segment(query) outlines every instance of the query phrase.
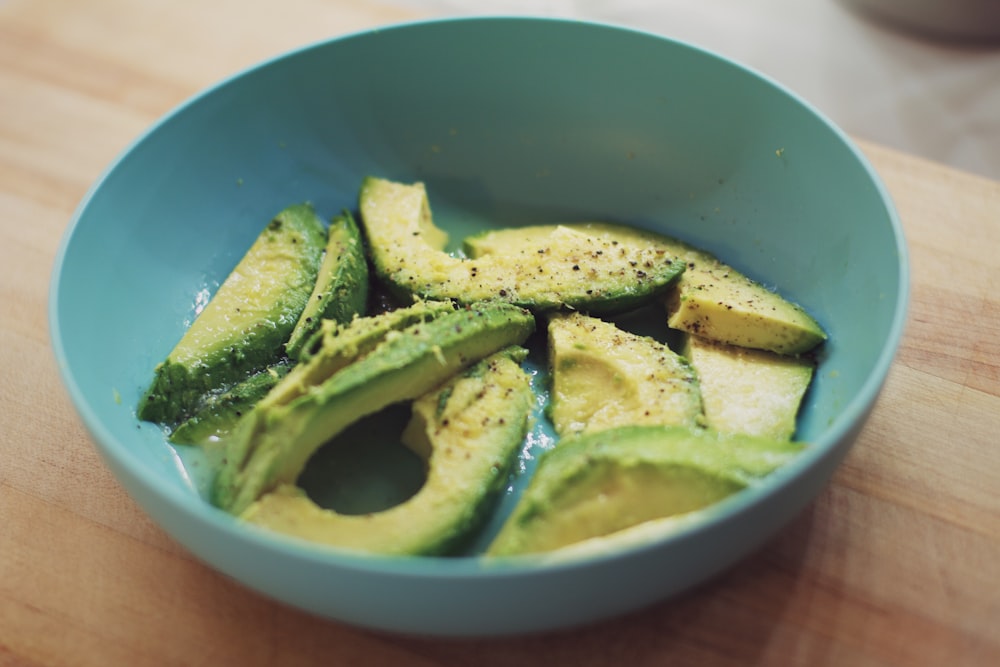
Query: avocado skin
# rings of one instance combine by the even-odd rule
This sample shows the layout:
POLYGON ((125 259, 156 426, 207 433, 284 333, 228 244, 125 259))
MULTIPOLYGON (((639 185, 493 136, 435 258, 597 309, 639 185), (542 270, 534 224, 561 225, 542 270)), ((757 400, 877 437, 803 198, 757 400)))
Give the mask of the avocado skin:
MULTIPOLYGON (((402 441, 427 462, 427 480, 416 494, 398 505, 373 513, 348 515, 318 506, 298 485, 284 484, 255 501, 240 517, 253 524, 316 544, 389 555, 448 555, 456 552, 482 526, 507 482, 526 433, 534 399, 528 374, 519 366, 528 351, 515 345, 493 354, 413 401, 410 420, 402 434, 402 441)), ((362 441, 339 446, 365 446, 362 441)))
POLYGON ((313 291, 286 344, 286 352, 291 359, 298 359, 301 348, 319 328, 324 320, 345 324, 365 312, 369 294, 369 281, 368 266, 360 230, 350 212, 346 211, 333 219, 328 230, 328 241, 313 291))
POLYGON ((592 538, 603 537, 644 522, 692 511, 705 507, 758 482, 803 450, 805 444, 680 426, 639 425, 623 427, 567 438, 542 455, 534 474, 517 504, 486 552, 494 557, 553 550, 592 538), (621 493, 626 501, 613 512, 605 508, 615 506, 613 502, 593 503, 594 499, 605 492, 611 499, 621 493), (602 508, 589 515, 574 512, 588 505, 602 508), (559 525, 560 517, 577 517, 574 523, 559 525), (681 492, 669 493, 671 486, 684 488, 681 492))
POLYGON ((173 426, 191 416, 207 394, 222 390, 279 361, 284 355, 284 345, 307 301, 316 279, 326 238, 323 223, 309 204, 297 204, 282 210, 268 224, 167 358, 156 367, 153 381, 140 400, 136 413, 141 420, 173 426), (240 281, 232 282, 235 274, 255 276, 257 284, 278 281, 280 292, 270 304, 252 303, 256 285, 243 286, 240 281), (226 311, 237 312, 246 305, 245 311, 265 309, 253 318, 217 331, 204 331, 198 323, 226 321, 226 311), (289 272, 283 265, 279 277, 256 261, 266 261, 269 252, 294 265, 295 271, 289 272))
POLYGON ((359 418, 397 402, 415 399, 470 365, 508 346, 522 344, 535 329, 535 319, 529 311, 509 304, 489 302, 450 312, 391 334, 368 354, 337 371, 319 385, 285 403, 265 406, 266 400, 240 421, 226 443, 225 456, 213 488, 213 503, 231 513, 239 514, 264 493, 283 483, 293 483, 309 458, 321 445, 359 418))

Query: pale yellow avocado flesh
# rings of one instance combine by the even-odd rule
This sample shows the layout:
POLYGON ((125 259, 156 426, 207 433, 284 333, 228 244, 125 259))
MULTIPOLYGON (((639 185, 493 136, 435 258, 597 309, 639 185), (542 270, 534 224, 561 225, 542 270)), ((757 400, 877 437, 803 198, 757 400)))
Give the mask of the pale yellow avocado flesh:
POLYGON ((320 507, 294 484, 285 484, 262 496, 241 515, 244 520, 270 530, 329 546, 392 555, 440 554, 477 527, 505 480, 526 434, 528 418, 534 399, 527 374, 519 367, 517 355, 504 350, 413 402, 412 417, 403 434, 403 441, 427 462, 427 480, 419 491, 405 502, 384 511, 360 515, 348 515, 320 507))
POLYGON ((453 299, 465 304, 485 300, 501 300, 540 312, 567 307, 604 312, 626 310, 662 294, 683 268, 683 264, 660 247, 587 234, 570 228, 556 227, 544 241, 511 253, 493 254, 473 259, 453 256, 443 251, 447 235, 433 224, 426 189, 422 183, 406 184, 368 177, 361 188, 360 201, 361 216, 375 272, 396 290, 412 296, 431 299, 453 299))
POLYGON ((646 230, 606 222, 580 222, 574 223, 528 226, 491 231, 465 239, 465 252, 471 257, 508 254, 533 245, 559 229, 605 239, 613 238, 625 242, 661 249, 666 256, 679 257, 686 265, 685 270, 671 286, 665 299, 670 327, 729 344, 772 351, 792 355, 809 351, 825 340, 826 334, 815 320, 800 307, 722 262, 710 254, 670 237, 646 230))
POLYGON ((815 320, 800 307, 714 258, 707 256, 701 260, 690 260, 688 266, 665 301, 670 327, 723 343, 743 347, 766 350, 785 355, 794 355, 809 352, 825 340, 826 335, 815 320))
POLYGON ((687 335, 683 351, 698 375, 707 426, 715 430, 789 440, 795 434, 797 414, 814 372, 814 362, 809 358, 779 355, 771 352, 720 344, 697 336, 687 335))
POLYGON ((548 324, 548 347, 552 382, 549 415, 557 434, 566 436, 633 424, 651 424, 695 426, 702 424, 702 405, 696 377, 688 363, 664 344, 652 338, 624 331, 612 323, 579 312, 553 315, 548 324))

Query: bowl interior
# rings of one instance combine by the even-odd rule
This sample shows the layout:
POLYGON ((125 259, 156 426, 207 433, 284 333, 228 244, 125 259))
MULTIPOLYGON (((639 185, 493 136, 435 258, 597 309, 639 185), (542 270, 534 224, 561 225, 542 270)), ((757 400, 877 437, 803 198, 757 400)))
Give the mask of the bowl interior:
MULTIPOLYGON (((211 467, 198 451, 169 446, 159 428, 136 422, 135 406, 156 364, 168 353, 192 318, 273 214, 293 202, 312 201, 324 217, 355 206, 362 176, 426 181, 437 221, 455 240, 488 226, 586 219, 616 220, 662 230, 706 248, 803 305, 824 324, 831 336, 799 422, 799 435, 815 447, 786 477, 798 477, 820 461, 839 460, 882 384, 900 335, 906 302, 906 254, 898 221, 886 194, 866 162, 840 131, 782 87, 718 56, 656 36, 602 25, 542 19, 496 18, 417 23, 363 33, 311 46, 233 77, 187 103, 153 127, 113 164, 82 203, 64 240, 53 278, 51 309, 53 345, 72 398, 106 460, 141 503, 183 541, 212 562, 225 561, 223 540, 249 540, 268 553, 362 567, 359 560, 280 545, 238 529, 200 498, 211 467)), ((383 565, 396 574, 418 571, 440 577, 480 573, 474 558, 432 564, 383 565)), ((828 465, 789 503, 791 513, 816 493, 831 469, 828 465)), ((227 571, 250 581, 268 566, 263 556, 258 570, 227 571)), ((770 493, 790 483, 779 476, 770 493)))

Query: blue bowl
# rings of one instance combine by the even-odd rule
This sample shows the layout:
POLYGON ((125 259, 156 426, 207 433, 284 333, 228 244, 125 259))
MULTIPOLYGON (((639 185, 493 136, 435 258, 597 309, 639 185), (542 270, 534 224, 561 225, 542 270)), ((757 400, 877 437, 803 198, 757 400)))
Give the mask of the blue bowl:
MULTIPOLYGON (((475 18, 412 23, 345 36, 307 47, 251 68, 198 95, 159 121, 115 161, 85 197, 66 231, 52 277, 50 307, 51 340, 68 393, 106 463, 138 504, 181 544, 212 567, 271 597, 333 619, 386 630, 447 636, 492 635, 540 631, 588 622, 644 606, 706 581, 763 543, 818 495, 844 457, 877 399, 900 340, 908 298, 907 252, 897 215, 878 177, 852 142, 817 111, 773 81, 717 55, 656 35, 600 24, 533 18, 475 18), (531 559, 499 565, 476 557, 392 559, 321 549, 248 528, 204 500, 212 465, 195 449, 171 446, 160 429, 136 419, 135 406, 157 363, 170 351, 202 302, 229 272, 270 216, 290 203, 309 200, 325 217, 355 206, 361 178, 368 174, 427 183, 437 222, 456 237, 493 225, 576 219, 620 220, 667 232, 711 250, 809 309, 831 335, 799 423, 799 435, 813 446, 760 487, 732 496, 689 525, 633 543, 571 559, 531 559)), ((507 511, 520 486, 515 482, 499 513, 507 511)))

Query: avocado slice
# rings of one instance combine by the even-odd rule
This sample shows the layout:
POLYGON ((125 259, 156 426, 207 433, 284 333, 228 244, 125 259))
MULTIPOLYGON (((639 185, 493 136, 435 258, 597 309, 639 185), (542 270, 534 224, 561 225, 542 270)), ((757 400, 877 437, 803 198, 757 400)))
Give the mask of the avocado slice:
MULTIPOLYGON (((526 248, 543 246, 554 233, 563 233, 572 232, 629 245, 662 247, 667 237, 635 227, 623 224, 593 221, 541 224, 491 229, 465 238, 462 243, 463 253, 470 258, 479 258, 489 255, 501 255, 521 252, 526 248)), ((677 256, 676 252, 665 253, 668 257, 677 256)))
POLYGON ((602 239, 614 239, 622 243, 656 248, 669 257, 679 257, 686 265, 684 272, 670 285, 665 298, 669 326, 728 344, 767 350, 782 354, 794 355, 810 351, 826 339, 826 334, 818 323, 802 308, 729 266, 711 254, 671 237, 646 230, 608 222, 579 222, 563 224, 550 224, 493 230, 465 239, 463 245, 466 254, 474 258, 510 254, 520 248, 535 246, 560 228, 602 239))
MULTIPOLYGON (((266 398, 239 422, 225 444, 224 461, 214 483, 213 498, 215 504, 237 515, 263 494, 284 483, 293 483, 310 457, 320 446, 356 420, 394 403, 416 398, 477 361, 505 347, 522 344, 534 330, 535 322, 530 312, 506 303, 483 303, 467 308, 445 312, 431 319, 388 334, 375 348, 302 393, 290 392, 290 400, 278 402, 266 398)), ((293 379, 291 373, 274 391, 293 379)))
POLYGON ((403 433, 402 441, 426 461, 427 478, 417 494, 400 504, 379 512, 351 516, 320 507, 297 485, 286 483, 263 495, 241 514, 241 518, 255 525, 322 545, 393 555, 437 555, 450 553, 483 523, 501 491, 525 436, 534 399, 528 376, 519 364, 527 352, 521 347, 508 348, 481 361, 412 402, 412 418, 403 433))
POLYGON ((796 355, 811 351, 826 339, 826 334, 819 324, 799 305, 789 301, 709 254, 692 250, 687 256, 688 267, 665 299, 670 327, 726 344, 765 350, 786 355, 796 355))
POLYGON ((284 209, 270 221, 164 361, 156 367, 153 381, 140 400, 137 411, 140 419, 173 426, 191 416, 207 394, 221 390, 279 361, 284 352, 284 345, 307 301, 315 283, 326 238, 324 225, 309 204, 297 204, 284 209))
POLYGON ((327 232, 328 239, 314 288, 285 346, 287 355, 293 359, 298 359, 300 350, 310 337, 317 331, 324 319, 343 324, 349 323, 355 316, 363 315, 366 309, 369 289, 368 266, 360 231, 350 212, 346 211, 332 220, 327 232))
POLYGON ((633 424, 652 424, 698 426, 703 424, 702 403, 696 374, 687 361, 662 342, 623 330, 615 324, 577 312, 553 315, 548 322, 548 338, 551 392, 548 414, 557 433, 566 436, 633 424))
POLYGON ((797 413, 814 374, 815 361, 807 356, 786 356, 763 350, 757 350, 718 343, 698 336, 687 335, 682 350, 698 374, 707 427, 715 430, 773 438, 779 440, 790 440, 795 433, 797 413))
POLYGON ((169 440, 176 444, 203 444, 226 436, 244 414, 250 412, 257 403, 272 390, 291 368, 290 364, 283 360, 220 392, 207 395, 191 417, 185 420, 170 432, 169 440))
POLYGON ((590 235, 565 227, 558 227, 537 243, 520 246, 516 252, 494 253, 473 259, 452 256, 444 251, 448 235, 434 225, 424 183, 404 184, 368 176, 360 190, 361 219, 374 272, 398 293, 430 299, 453 299, 465 304, 490 299, 507 301, 538 312, 567 308, 606 313, 631 309, 663 293, 683 269, 683 263, 659 247, 590 235))
POLYGON ((365 356, 386 339, 391 332, 398 331, 419 323, 429 321, 443 314, 457 310, 454 303, 440 301, 420 301, 409 306, 372 316, 355 318, 346 325, 333 320, 325 320, 300 353, 301 360, 291 371, 288 377, 262 399, 263 408, 285 404, 306 393, 341 369, 365 356))
POLYGON ((646 426, 623 427, 567 438, 541 456, 533 476, 506 522, 486 551, 489 555, 501 556, 552 551, 590 539, 608 536, 646 522, 692 512, 713 504, 753 484, 796 456, 803 448, 803 444, 678 426, 646 426))

